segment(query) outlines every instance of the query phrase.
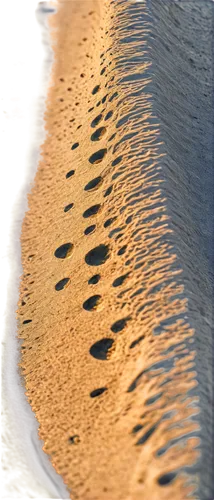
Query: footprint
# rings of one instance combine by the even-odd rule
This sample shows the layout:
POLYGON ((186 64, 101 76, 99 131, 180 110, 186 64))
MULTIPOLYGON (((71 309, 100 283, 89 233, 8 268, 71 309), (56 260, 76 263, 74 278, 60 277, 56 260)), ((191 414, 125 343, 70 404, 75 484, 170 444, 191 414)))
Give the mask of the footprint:
POLYGON ((54 254, 56 258, 62 259, 69 258, 71 256, 73 249, 73 244, 71 243, 65 243, 56 249, 54 254))
POLYGON ((103 148, 92 154, 89 158, 89 162, 92 164, 97 164, 101 163, 105 156, 106 156, 107 152, 107 148, 103 148))
POLYGON ((68 286, 70 282, 70 278, 64 278, 58 282, 55 286, 55 290, 58 291, 59 291, 63 289, 68 286))
POLYGON ((98 176, 87 183, 84 189, 86 191, 94 191, 98 189, 102 183, 103 182, 103 178, 100 176, 98 176))
POLYGON ((108 353, 110 349, 111 349, 114 342, 114 340, 110 338, 104 338, 94 343, 91 347, 89 353, 96 359, 103 360, 107 360, 108 358, 108 353))
POLYGON ((100 305, 102 297, 100 296, 102 295, 94 295, 87 299, 83 304, 83 308, 87 311, 92 311, 97 310, 99 305, 100 305))
POLYGON ((106 245, 102 244, 94 248, 87 253, 85 257, 85 261, 88 265, 92 266, 96 266, 104 264, 109 257, 109 247, 106 245))
POLYGON ((97 214, 100 210, 101 205, 99 204, 95 204, 97 205, 94 205, 84 211, 83 216, 84 218, 88 218, 93 216, 97 214))
POLYGON ((106 390, 107 392, 107 388, 103 387, 104 388, 99 388, 95 390, 94 390, 90 393, 90 397, 92 398, 102 395, 106 390))
POLYGON ((101 140, 101 138, 105 135, 106 131, 106 128, 105 127, 101 127, 97 129, 91 136, 91 141, 97 141, 101 140))

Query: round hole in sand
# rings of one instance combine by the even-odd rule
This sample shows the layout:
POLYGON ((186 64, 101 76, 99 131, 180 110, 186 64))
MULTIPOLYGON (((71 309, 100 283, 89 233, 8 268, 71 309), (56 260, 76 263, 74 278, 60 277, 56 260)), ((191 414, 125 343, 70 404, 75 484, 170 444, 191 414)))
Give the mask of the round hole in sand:
POLYGON ((99 303, 100 305, 101 299, 101 295, 94 295, 87 299, 83 304, 83 308, 87 311, 92 311, 97 310, 99 303))
POLYGON ((103 148, 92 154, 89 158, 89 162, 92 164, 99 164, 103 160, 107 153, 107 148, 103 148))
POLYGON ((109 246, 107 245, 101 244, 99 245, 88 252, 85 257, 85 261, 88 265, 92 266, 96 266, 104 264, 109 257, 109 246))
POLYGON ((88 280, 88 284, 90 285, 94 285, 98 283, 101 277, 99 274, 97 274, 93 276, 88 280))
POLYGON ((97 129, 91 136, 91 141, 97 141, 101 140, 101 138, 105 135, 106 131, 106 128, 105 127, 101 127, 97 129))
POLYGON ((125 318, 121 319, 113 323, 111 327, 111 331, 114 333, 118 333, 122 331, 125 327, 127 323, 128 319, 129 318, 125 318))
POLYGON ((68 286, 70 282, 70 278, 64 278, 58 282, 55 286, 55 290, 58 291, 60 291, 68 286))
POLYGON ((62 259, 69 258, 71 256, 73 248, 73 244, 71 243, 66 243, 60 246, 56 249, 54 254, 56 258, 62 259))
POLYGON ((114 340, 110 338, 104 338, 94 343, 91 347, 89 353, 90 351, 91 357, 92 355, 95 359, 102 360, 107 360, 109 351, 111 349, 114 342, 114 340))

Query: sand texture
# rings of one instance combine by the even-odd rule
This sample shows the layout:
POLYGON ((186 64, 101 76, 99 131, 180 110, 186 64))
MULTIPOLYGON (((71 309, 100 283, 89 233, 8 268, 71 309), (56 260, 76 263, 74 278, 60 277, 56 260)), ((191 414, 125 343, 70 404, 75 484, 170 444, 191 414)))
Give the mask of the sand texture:
POLYGON ((39 435, 44 441, 44 449, 69 489, 72 499, 91 500, 180 500, 196 498, 198 477, 196 464, 200 454, 198 413, 200 408, 197 392, 194 339, 195 333, 189 321, 188 302, 182 276, 182 262, 178 259, 173 242, 173 230, 167 210, 167 200, 163 190, 161 139, 158 120, 154 112, 151 90, 151 61, 147 43, 151 26, 146 2, 90 0, 62 1, 58 12, 51 20, 55 59, 45 118, 47 136, 42 149, 42 156, 28 201, 29 207, 24 220, 21 240, 24 273, 22 277, 18 314, 19 322, 19 336, 22 340, 20 368, 26 385, 26 394, 39 423, 39 435))

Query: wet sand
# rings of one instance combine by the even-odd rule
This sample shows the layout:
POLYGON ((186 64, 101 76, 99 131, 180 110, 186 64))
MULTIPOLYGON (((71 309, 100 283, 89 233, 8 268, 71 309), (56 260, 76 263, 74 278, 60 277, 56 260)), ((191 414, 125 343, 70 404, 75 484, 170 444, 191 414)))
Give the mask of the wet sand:
POLYGON ((29 198, 29 209, 25 216, 21 240, 24 273, 22 279, 18 314, 19 322, 19 336, 22 340, 20 369, 25 381, 28 400, 39 422, 39 436, 45 441, 44 449, 67 486, 73 499, 92 500, 184 499, 197 497, 197 483, 201 476, 196 464, 201 455, 199 418, 200 404, 197 387, 195 331, 191 324, 181 261, 177 255, 174 242, 175 234, 168 212, 164 185, 162 140, 159 121, 154 110, 149 43, 151 32, 151 15, 148 4, 119 1, 107 3, 96 0, 61 2, 61 8, 51 21, 55 61, 45 117, 47 137, 42 148, 42 157, 29 198))

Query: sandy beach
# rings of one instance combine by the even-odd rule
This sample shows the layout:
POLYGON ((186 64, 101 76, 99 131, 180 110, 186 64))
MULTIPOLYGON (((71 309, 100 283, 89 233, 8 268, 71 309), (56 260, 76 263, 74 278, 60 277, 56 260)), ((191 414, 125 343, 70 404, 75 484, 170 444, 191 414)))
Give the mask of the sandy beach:
POLYGON ((213 419, 213 324, 214 243, 213 218, 213 35, 214 5, 210 2, 185 2, 149 0, 63 0, 49 5, 56 7, 56 13, 46 16, 52 59, 45 89, 39 95, 44 107, 34 172, 28 184, 19 232, 20 268, 15 307, 16 333, 19 344, 18 372, 24 393, 38 424, 38 437, 43 454, 64 485, 68 500, 158 500, 213 499, 214 491, 212 468, 214 458, 213 419))

